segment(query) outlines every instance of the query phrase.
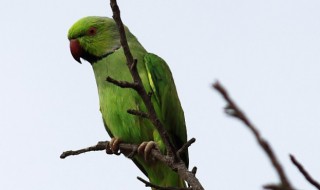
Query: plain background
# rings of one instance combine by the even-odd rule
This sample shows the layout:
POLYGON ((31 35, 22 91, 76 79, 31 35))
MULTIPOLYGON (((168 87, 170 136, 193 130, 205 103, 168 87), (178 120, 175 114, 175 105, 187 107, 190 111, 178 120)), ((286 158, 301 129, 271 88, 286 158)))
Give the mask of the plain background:
MULTIPOLYGON (((146 49, 164 58, 172 69, 178 91, 185 113, 189 137, 196 137, 197 141, 190 149, 190 167, 196 165, 199 169, 197 175, 206 189, 232 190, 237 189, 261 189, 262 185, 279 181, 268 159, 257 145, 251 133, 238 121, 228 117, 223 113, 224 101, 210 86, 217 79, 225 85, 231 95, 259 129, 262 134, 272 145, 291 181, 297 189, 313 189, 289 161, 288 154, 293 153, 314 177, 320 180, 320 107, 320 36, 320 0, 205 0, 201 1, 183 0, 143 0, 127 1, 121 0, 119 4, 122 12, 123 21, 137 37, 146 49)), ((74 61, 70 53, 67 32, 70 26, 80 18, 91 15, 108 16, 112 15, 108 0, 33 1, 13 0, 1 0, 0 5, 1 30, 0 53, 0 190, 23 190, 92 189, 98 190, 115 189, 146 189, 143 184, 136 180, 136 176, 144 176, 127 158, 106 155, 102 152, 94 152, 62 160, 58 156, 65 150, 81 148, 109 138, 103 127, 99 110, 97 91, 91 66, 86 62, 81 65, 74 61)))

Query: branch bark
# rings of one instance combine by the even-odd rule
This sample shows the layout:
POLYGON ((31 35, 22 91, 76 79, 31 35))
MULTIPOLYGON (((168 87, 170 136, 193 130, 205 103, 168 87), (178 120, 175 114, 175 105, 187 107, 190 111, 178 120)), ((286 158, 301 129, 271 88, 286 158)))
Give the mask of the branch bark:
POLYGON ((320 185, 317 181, 312 178, 310 174, 306 171, 301 163, 299 163, 293 155, 290 155, 290 158, 292 162, 298 169, 310 184, 311 184, 316 188, 319 190, 320 190, 320 185))
MULTIPOLYGON (((157 160, 158 160, 164 163, 169 166, 172 170, 177 172, 181 178, 187 181, 190 185, 190 189, 197 190, 204 190, 204 189, 196 177, 195 178, 196 169, 189 171, 182 160, 178 161, 179 162, 175 161, 173 157, 168 155, 164 155, 157 149, 152 149, 150 153, 151 156, 157 160)), ((66 157, 78 155, 88 152, 95 151, 100 151, 107 150, 108 145, 110 141, 102 141, 100 142, 99 142, 95 145, 85 148, 73 151, 73 150, 66 151, 61 154, 60 158, 63 159, 68 158, 66 157)), ((120 143, 119 145, 120 153, 122 153, 131 159, 134 155, 138 153, 137 151, 138 149, 138 145, 125 143, 120 143)), ((191 145, 189 141, 183 146, 189 146, 191 145)), ((194 140, 189 140, 192 141, 194 140)))
MULTIPOLYGON (((150 119, 158 131, 165 145, 167 150, 167 154, 171 155, 175 157, 177 156, 174 153, 176 148, 175 147, 171 142, 169 139, 169 135, 168 134, 160 120, 158 119, 154 108, 151 101, 151 98, 146 91, 144 87, 140 77, 138 73, 136 65, 137 65, 137 60, 133 58, 126 37, 124 26, 120 16, 120 10, 117 4, 117 0, 110 0, 110 5, 113 12, 113 18, 117 24, 120 35, 120 42, 125 54, 128 68, 129 68, 131 74, 134 82, 137 86, 136 88, 132 88, 134 89, 138 92, 142 99, 148 111, 150 119)), ((113 83, 117 85, 114 79, 113 83)))
POLYGON ((137 177, 137 179, 141 181, 141 182, 145 184, 146 187, 150 187, 154 188, 158 190, 193 190, 190 188, 185 188, 169 187, 162 187, 151 183, 145 180, 140 177, 137 177))
MULTIPOLYGON (((228 93, 225 89, 219 82, 214 82, 213 86, 223 97, 226 101, 227 105, 225 109, 226 114, 227 114, 238 119, 244 123, 251 131, 254 135, 258 143, 265 152, 266 153, 275 169, 276 170, 281 182, 279 189, 286 190, 291 190, 293 189, 284 171, 282 166, 278 160, 276 156, 268 142, 264 139, 262 137, 259 132, 251 122, 236 104, 230 97, 228 93)), ((270 186, 264 186, 266 187, 264 188, 268 187, 270 186)))

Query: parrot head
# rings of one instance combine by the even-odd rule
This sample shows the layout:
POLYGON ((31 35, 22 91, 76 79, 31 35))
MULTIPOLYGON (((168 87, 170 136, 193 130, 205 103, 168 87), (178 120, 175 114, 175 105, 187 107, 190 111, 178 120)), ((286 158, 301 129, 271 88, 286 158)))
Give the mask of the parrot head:
POLYGON ((121 47, 119 33, 116 24, 113 19, 105 17, 89 16, 79 20, 69 29, 68 34, 68 38, 70 42, 70 47, 71 53, 74 59, 80 63, 81 63, 80 57, 86 60, 92 64, 97 61, 111 54, 115 51, 121 47))

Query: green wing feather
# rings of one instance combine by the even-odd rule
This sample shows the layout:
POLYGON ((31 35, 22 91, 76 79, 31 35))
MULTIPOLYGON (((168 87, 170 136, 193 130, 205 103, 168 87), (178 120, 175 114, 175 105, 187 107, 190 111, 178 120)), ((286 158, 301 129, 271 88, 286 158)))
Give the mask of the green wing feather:
MULTIPOLYGON (((187 134, 185 122, 184 115, 177 93, 173 78, 170 70, 166 62, 155 54, 147 53, 144 58, 144 62, 148 73, 149 82, 156 100, 160 107, 161 113, 157 114, 162 116, 164 125, 170 136, 171 140, 177 149, 181 148, 183 144, 187 142, 187 134)), ((188 167, 188 152, 186 151, 182 156, 182 158, 188 167)))

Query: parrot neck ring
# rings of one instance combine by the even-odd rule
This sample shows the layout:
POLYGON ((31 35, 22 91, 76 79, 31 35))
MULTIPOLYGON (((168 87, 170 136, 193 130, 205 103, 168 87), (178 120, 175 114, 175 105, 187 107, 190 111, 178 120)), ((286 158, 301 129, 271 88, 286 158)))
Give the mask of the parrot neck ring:
POLYGON ((97 57, 96 56, 94 60, 91 60, 94 62, 92 62, 88 60, 91 64, 92 65, 96 62, 101 60, 102 59, 107 57, 112 54, 119 49, 120 49, 121 46, 116 46, 118 47, 113 48, 113 50, 108 52, 105 54, 101 56, 97 57))

